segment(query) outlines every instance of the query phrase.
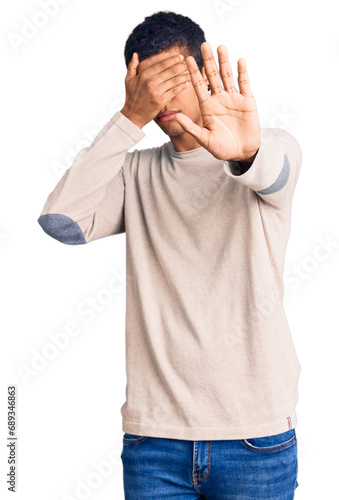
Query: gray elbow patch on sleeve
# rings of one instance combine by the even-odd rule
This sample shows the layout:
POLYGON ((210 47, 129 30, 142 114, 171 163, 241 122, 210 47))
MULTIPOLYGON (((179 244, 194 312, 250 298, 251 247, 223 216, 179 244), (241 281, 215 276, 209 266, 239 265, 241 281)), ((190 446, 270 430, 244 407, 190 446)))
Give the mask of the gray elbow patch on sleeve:
POLYGON ((276 180, 272 185, 265 189, 256 192, 259 194, 266 195, 279 191, 286 185, 290 174, 290 163, 287 154, 285 153, 284 157, 284 161, 282 169, 277 179, 276 180))
POLYGON ((73 245, 82 244, 86 243, 86 240, 80 227, 77 222, 74 221, 69 217, 62 214, 45 214, 38 217, 38 222, 42 228, 48 235, 61 242, 67 244, 73 245))

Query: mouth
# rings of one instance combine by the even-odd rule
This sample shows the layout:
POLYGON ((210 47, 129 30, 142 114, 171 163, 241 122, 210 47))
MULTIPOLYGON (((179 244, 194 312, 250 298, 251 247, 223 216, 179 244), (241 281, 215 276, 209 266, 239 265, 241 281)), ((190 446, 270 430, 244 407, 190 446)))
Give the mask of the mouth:
POLYGON ((157 119, 160 121, 167 121, 172 119, 175 115, 176 114, 180 112, 178 111, 174 111, 169 113, 157 116, 157 119))

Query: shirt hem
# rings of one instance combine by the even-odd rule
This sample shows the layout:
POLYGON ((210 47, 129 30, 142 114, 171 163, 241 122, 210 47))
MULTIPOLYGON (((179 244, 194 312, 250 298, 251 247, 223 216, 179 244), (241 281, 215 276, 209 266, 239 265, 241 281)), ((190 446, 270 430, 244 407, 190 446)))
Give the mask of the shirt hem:
POLYGON ((291 413, 275 421, 253 425, 248 425, 232 427, 187 427, 173 426, 150 423, 134 422, 123 418, 122 423, 122 428, 123 432, 142 436, 167 438, 174 439, 197 440, 217 440, 240 439, 249 439, 269 436, 282 433, 295 428, 298 422, 296 411, 294 409, 291 413))

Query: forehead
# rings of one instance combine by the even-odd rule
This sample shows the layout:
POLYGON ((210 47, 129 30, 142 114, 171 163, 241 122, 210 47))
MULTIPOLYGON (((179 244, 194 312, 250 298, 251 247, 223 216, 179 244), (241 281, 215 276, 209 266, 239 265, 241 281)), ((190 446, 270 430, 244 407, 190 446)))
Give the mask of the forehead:
POLYGON ((180 46, 173 46, 168 49, 164 50, 158 54, 160 55, 167 56, 167 57, 185 52, 188 50, 184 47, 180 46))
POLYGON ((141 71, 149 66, 169 57, 176 56, 174 55, 182 54, 187 57, 187 48, 182 46, 173 46, 168 49, 164 50, 157 54, 149 57, 140 62, 138 67, 138 71, 141 71))

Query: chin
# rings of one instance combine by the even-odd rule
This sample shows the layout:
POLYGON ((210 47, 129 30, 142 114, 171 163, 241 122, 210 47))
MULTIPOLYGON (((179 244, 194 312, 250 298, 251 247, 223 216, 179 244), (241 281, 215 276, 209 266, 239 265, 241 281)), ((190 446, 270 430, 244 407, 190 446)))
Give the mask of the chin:
POLYGON ((185 132, 179 123, 163 122, 165 123, 160 124, 156 122, 159 127, 164 133, 170 137, 178 136, 183 134, 185 132))

